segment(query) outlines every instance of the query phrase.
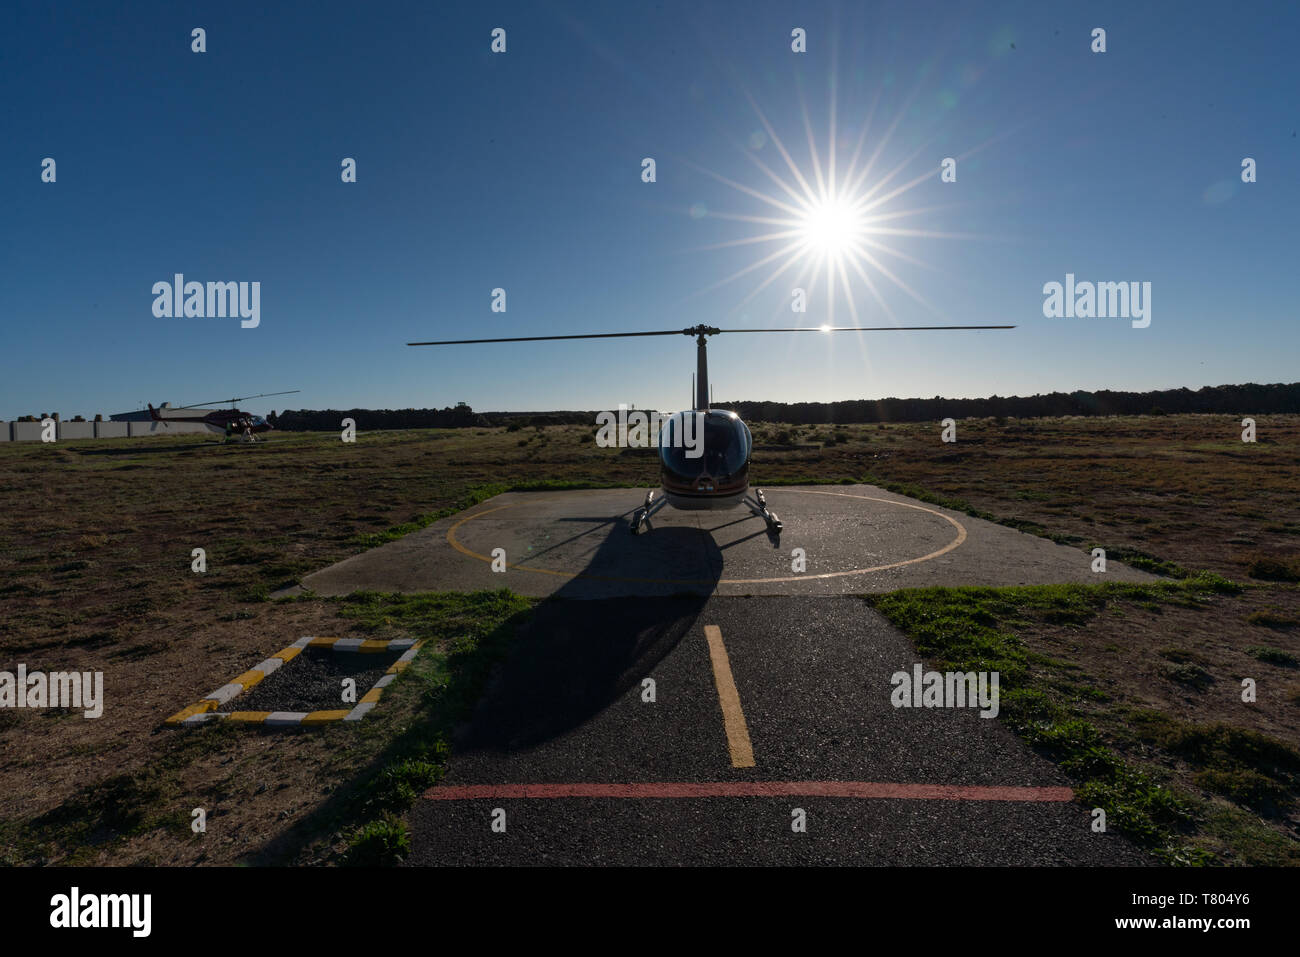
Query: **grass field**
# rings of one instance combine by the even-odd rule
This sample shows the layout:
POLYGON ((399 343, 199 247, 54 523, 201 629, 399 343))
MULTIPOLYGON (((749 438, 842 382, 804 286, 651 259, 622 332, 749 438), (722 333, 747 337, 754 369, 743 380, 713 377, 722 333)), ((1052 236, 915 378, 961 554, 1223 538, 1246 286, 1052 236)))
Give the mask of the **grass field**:
MULTIPOLYGON (((449 736, 532 603, 508 593, 269 601, 269 593, 315 570, 510 487, 655 485, 654 457, 595 446, 592 426, 361 433, 352 445, 331 434, 274 433, 258 446, 223 445, 193 436, 0 446, 0 669, 104 671, 107 704, 97 721, 62 711, 0 710, 0 860, 11 863, 270 863, 392 860, 402 852, 401 810, 440 774, 449 736), (281 732, 215 725, 195 732, 162 728, 163 719, 305 634, 429 638, 432 643, 361 727, 281 732), (208 834, 191 833, 191 811, 207 809, 208 834), (207 551, 207 573, 190 571, 194 548, 207 551)), ((1088 799, 1116 809, 1112 821, 1174 862, 1300 862, 1300 585, 1300 416, 1260 417, 1257 444, 1242 443, 1238 416, 1153 416, 1109 419, 962 420, 956 444, 940 443, 938 424, 821 427, 755 426, 757 483, 866 481, 1120 558, 1172 576, 1176 584, 1151 588, 945 589, 936 594, 901 593, 871 600, 916 640, 927 660, 967 662, 975 638, 1006 659, 1020 692, 1003 717, 1080 781, 1088 799), (1241 702, 1242 678, 1256 680, 1258 700, 1241 702)))

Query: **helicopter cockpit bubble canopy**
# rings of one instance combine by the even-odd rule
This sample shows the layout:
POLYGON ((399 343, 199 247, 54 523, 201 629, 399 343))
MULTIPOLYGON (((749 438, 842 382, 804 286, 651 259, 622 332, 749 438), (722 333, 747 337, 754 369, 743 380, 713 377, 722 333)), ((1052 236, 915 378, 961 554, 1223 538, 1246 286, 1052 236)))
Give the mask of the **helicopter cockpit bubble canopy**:
POLYGON ((701 475, 706 474, 720 481, 743 478, 752 453, 752 436, 749 429, 735 412, 720 410, 678 412, 666 418, 659 436, 659 452, 663 470, 680 481, 690 482, 701 475))

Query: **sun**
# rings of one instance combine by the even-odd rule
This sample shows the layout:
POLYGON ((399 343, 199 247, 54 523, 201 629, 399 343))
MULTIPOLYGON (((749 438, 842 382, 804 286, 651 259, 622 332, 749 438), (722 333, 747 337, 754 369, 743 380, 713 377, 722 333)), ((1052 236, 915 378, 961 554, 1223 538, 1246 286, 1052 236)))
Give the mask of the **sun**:
MULTIPOLYGON (((936 317, 949 318, 896 271, 898 262, 925 269, 938 268, 913 256, 904 248, 914 239, 985 239, 989 237, 909 226, 907 220, 946 208, 940 204, 902 208, 904 195, 936 179, 938 169, 925 161, 927 150, 918 147, 891 168, 882 169, 894 133, 920 89, 919 85, 883 130, 873 123, 879 91, 853 141, 838 137, 836 85, 830 83, 828 138, 819 146, 806 103, 800 102, 803 129, 807 136, 808 162, 800 164, 751 94, 744 94, 762 128, 745 141, 732 137, 734 146, 772 185, 751 185, 685 159, 686 166, 765 206, 753 212, 690 209, 692 218, 727 220, 755 225, 749 234, 698 247, 690 251, 761 247, 753 260, 686 297, 702 296, 758 273, 762 277, 726 314, 738 314, 779 279, 790 284, 785 287, 817 292, 818 307, 832 325, 838 304, 844 303, 855 323, 862 318, 858 303, 865 291, 864 308, 898 325, 900 321, 885 294, 892 285, 936 317), (770 142, 772 148, 762 155, 758 152, 770 142)), ((977 152, 1007 134, 998 134, 958 155, 957 160, 977 152)), ((789 305, 783 297, 775 297, 777 314, 789 305)))
POLYGON ((858 212, 855 204, 842 197, 832 197, 810 206, 803 216, 799 229, 799 234, 810 250, 831 256, 837 256, 851 250, 862 236, 865 226, 863 218, 858 212))

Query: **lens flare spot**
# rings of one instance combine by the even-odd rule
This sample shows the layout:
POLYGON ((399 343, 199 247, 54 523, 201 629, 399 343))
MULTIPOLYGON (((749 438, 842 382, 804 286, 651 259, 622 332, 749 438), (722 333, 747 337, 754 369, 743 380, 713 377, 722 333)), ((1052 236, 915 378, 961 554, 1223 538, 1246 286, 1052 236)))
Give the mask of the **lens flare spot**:
POLYGON ((1207 205, 1214 206, 1223 204, 1232 198, 1236 191, 1236 182, 1229 180, 1223 180, 1214 183, 1203 192, 1203 202, 1207 205))

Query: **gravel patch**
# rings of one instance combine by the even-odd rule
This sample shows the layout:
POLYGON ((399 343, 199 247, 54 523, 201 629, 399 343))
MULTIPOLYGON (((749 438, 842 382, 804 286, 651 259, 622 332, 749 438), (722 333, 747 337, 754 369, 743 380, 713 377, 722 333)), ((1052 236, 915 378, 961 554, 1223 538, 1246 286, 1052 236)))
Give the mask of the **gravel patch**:
POLYGON ((355 704, 342 701, 343 678, 355 679, 357 702, 402 654, 401 650, 382 654, 333 651, 327 649, 309 648, 247 691, 236 696, 218 710, 226 713, 237 711, 279 711, 304 712, 350 708, 355 704))

